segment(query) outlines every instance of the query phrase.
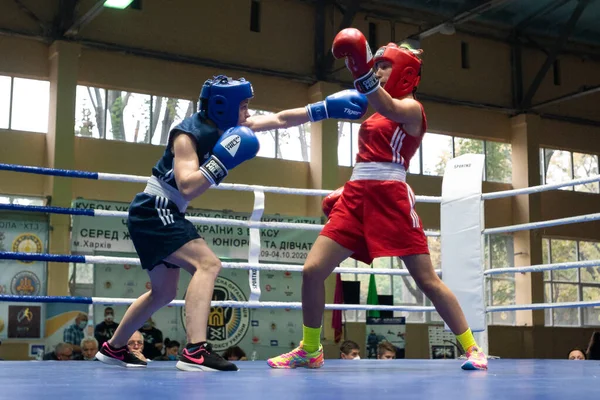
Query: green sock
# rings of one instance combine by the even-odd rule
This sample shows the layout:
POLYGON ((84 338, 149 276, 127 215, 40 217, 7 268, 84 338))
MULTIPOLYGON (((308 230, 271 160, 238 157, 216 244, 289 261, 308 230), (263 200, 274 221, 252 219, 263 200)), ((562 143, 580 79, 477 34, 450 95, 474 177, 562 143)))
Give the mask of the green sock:
POLYGON ((468 330, 463 333, 459 335, 456 335, 457 340, 458 340, 465 352, 472 346, 476 346, 476 342, 472 333, 471 329, 469 328, 468 330))
POLYGON ((320 339, 321 327, 317 328, 311 328, 303 325, 303 349, 309 353, 312 353, 318 350, 320 346, 320 339))

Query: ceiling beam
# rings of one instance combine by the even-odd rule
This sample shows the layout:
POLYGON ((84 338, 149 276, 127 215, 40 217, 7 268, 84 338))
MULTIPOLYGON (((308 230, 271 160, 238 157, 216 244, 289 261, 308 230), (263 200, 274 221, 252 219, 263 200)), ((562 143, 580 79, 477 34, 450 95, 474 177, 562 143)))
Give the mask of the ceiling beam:
POLYGON ((562 28, 558 39, 547 57, 545 62, 538 72, 526 93, 520 106, 522 109, 526 109, 531 106, 531 102, 546 74, 554 62, 558 54, 566 43, 568 38, 572 32, 579 18, 591 0, 579 0, 577 5, 571 16, 567 22, 562 28))
POLYGON ((64 33, 74 24, 76 17, 76 13, 77 5, 79 0, 59 0, 58 10, 54 20, 52 38, 59 38, 63 37, 64 33))
MULTIPOLYGON (((427 13, 400 6, 393 7, 387 7, 385 12, 380 8, 373 8, 379 4, 389 4, 381 0, 365 2, 360 11, 366 14, 367 17, 395 22, 417 27, 430 24, 438 24, 441 19, 446 17, 437 14, 427 13)), ((504 25, 497 26, 488 22, 482 22, 475 20, 456 27, 456 32, 465 35, 494 41, 510 45, 513 32, 512 26, 504 25)), ((579 41, 569 40, 567 46, 561 50, 559 54, 580 57, 595 61, 600 61, 600 54, 599 47, 588 43, 587 44, 579 41)), ((541 45, 551 45, 556 42, 556 38, 543 33, 535 33, 535 39, 540 41, 541 45)), ((539 49, 543 51, 547 54, 539 44, 522 42, 523 49, 539 49)))
POLYGON ((511 82, 512 104, 515 108, 522 103, 523 95, 523 83, 522 60, 522 46, 520 41, 515 35, 512 41, 510 50, 511 76, 511 82))
POLYGON ((469 10, 467 10, 456 15, 450 19, 434 26, 426 30, 423 30, 411 36, 411 38, 421 40, 432 35, 440 32, 444 27, 451 26, 454 28, 454 26, 468 21, 473 19, 486 12, 512 1, 514 0, 490 0, 485 3, 479 5, 469 10))
POLYGON ((537 9, 517 23, 514 29, 517 31, 520 31, 527 27, 533 20, 541 17, 559 8, 574 0, 555 0, 551 3, 543 6, 537 9))
POLYGON ((68 37, 73 37, 77 35, 84 26, 88 24, 102 12, 104 8, 104 4, 107 0, 97 0, 95 4, 82 16, 78 19, 69 27, 65 31, 64 35, 68 37))
POLYGON ((530 109, 535 110, 545 107, 549 106, 554 105, 561 102, 571 100, 588 95, 600 92, 600 85, 596 85, 594 86, 583 86, 578 90, 574 92, 561 96, 539 103, 530 107, 530 109))
MULTIPOLYGON (((342 30, 351 26, 355 16, 359 12, 360 8, 360 0, 345 0, 345 11, 342 19, 336 33, 342 30)), ((334 58, 331 51, 327 51, 323 65, 326 72, 330 72, 332 70, 334 62, 334 58)), ((330 45, 325 47, 326 49, 330 49, 330 45)))
POLYGON ((600 127, 600 121, 583 118, 566 116, 553 114, 539 113, 533 113, 538 115, 542 118, 560 121, 570 123, 582 125, 600 127))
POLYGON ((325 67, 325 35, 326 19, 325 15, 326 7, 326 1, 319 1, 314 5, 315 17, 314 57, 315 73, 316 76, 319 81, 326 79, 327 71, 325 67))
POLYGON ((13 0, 16 4, 19 9, 23 12, 32 20, 39 26, 44 34, 48 34, 50 32, 50 28, 49 24, 43 21, 30 9, 20 0, 13 0))

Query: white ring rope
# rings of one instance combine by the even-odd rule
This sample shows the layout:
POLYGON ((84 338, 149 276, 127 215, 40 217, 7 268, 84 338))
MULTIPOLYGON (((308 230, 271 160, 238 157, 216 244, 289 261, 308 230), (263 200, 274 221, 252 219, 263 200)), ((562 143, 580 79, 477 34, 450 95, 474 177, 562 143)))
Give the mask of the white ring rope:
POLYGON ((534 222, 501 227, 484 229, 481 233, 489 235, 500 233, 505 233, 521 231, 569 224, 595 221, 600 219, 600 213, 596 213, 594 214, 590 214, 544 221, 534 222))
POLYGON ((482 200, 488 200, 501 198, 527 194, 537 193, 545 191, 557 189, 570 186, 575 186, 583 184, 591 183, 600 181, 600 175, 594 175, 594 176, 572 180, 553 184, 547 184, 524 188, 502 191, 500 191, 482 194, 482 200))
MULTIPOLYGON (((508 311, 552 309, 561 308, 580 308, 600 306, 600 301, 591 301, 552 303, 539 303, 519 305, 495 306, 486 307, 486 312, 501 312, 508 311)), ((387 311, 410 312, 432 312, 436 311, 434 306, 376 305, 352 304, 325 304, 325 310, 374 310, 387 311)), ((284 309, 302 309, 302 302, 260 302, 238 301, 211 301, 211 307, 246 308, 258 309, 261 308, 284 309)), ((122 298, 92 297, 93 304, 116 305, 130 305, 137 299, 122 298)), ((185 305, 185 300, 173 300, 166 306, 173 306, 180 307, 185 305)))
MULTIPOLYGON (((331 310, 368 310, 418 312, 431 312, 436 310, 433 306, 411 306, 397 305, 393 306, 385 305, 371 305, 349 304, 326 304, 324 309, 331 310)), ((264 308, 287 309, 302 309, 302 302, 258 302, 236 301, 212 301, 210 306, 215 307, 246 308, 264 308)), ((137 299, 98 297, 92 297, 94 304, 127 305, 131 304, 137 299)), ((185 305, 185 300, 174 300, 166 306, 176 306, 180 307, 185 305)))
MULTIPOLYGON (((250 270, 254 269, 264 271, 302 272, 303 267, 299 265, 277 264, 251 263, 233 262, 223 262, 222 267, 226 269, 237 269, 250 270)), ((405 276, 411 276, 407 269, 402 269, 366 268, 339 267, 334 269, 334 273, 386 275, 405 276)), ((93 264, 115 264, 142 265, 138 258, 101 256, 85 256, 86 263, 93 264)), ((439 276, 442 270, 434 270, 439 276)))
MULTIPOLYGON (((318 224, 279 222, 272 222, 250 221, 222 218, 200 217, 186 217, 190 222, 195 223, 211 225, 231 226, 236 227, 261 228, 294 229, 301 229, 309 231, 321 231, 324 225, 318 224)), ((95 216, 112 217, 127 218, 128 213, 124 211, 118 211, 102 210, 96 209, 94 212, 95 216)), ((425 231, 425 235, 429 237, 440 237, 440 231, 425 231)))
POLYGON ((538 310, 545 309, 568 308, 576 308, 595 307, 600 306, 600 301, 597 300, 593 301, 570 302, 552 303, 539 303, 519 305, 495 306, 490 306, 486 308, 486 312, 518 311, 519 310, 538 310))
POLYGON ((510 273, 523 273, 538 272, 573 269, 580 268, 600 266, 600 260, 588 260, 584 261, 570 262, 547 264, 542 264, 524 267, 497 268, 484 271, 484 275, 496 275, 510 273))
MULTIPOLYGON (((257 190, 268 193, 314 196, 326 196, 333 192, 333 190, 305 189, 295 188, 277 187, 257 185, 223 183, 218 186, 211 186, 211 189, 253 192, 257 190)), ((149 178, 144 176, 129 175, 125 174, 102 173, 98 173, 98 179, 101 180, 115 181, 146 184, 149 178)), ((441 196, 415 196, 416 202, 429 203, 441 203, 441 196)))
MULTIPOLYGON (((186 217, 189 221, 202 224, 241 227, 256 229, 274 228, 279 229, 303 229, 309 231, 320 231, 324 225, 301 223, 271 222, 253 221, 219 218, 197 217, 186 217)), ((493 228, 483 229, 482 234, 508 233, 568 224, 600 220, 600 213, 493 228)), ((525 188, 481 194, 482 201, 535 193, 596 182, 600 181, 600 175, 551 184, 541 185, 525 188)), ((314 196, 327 196, 333 190, 302 189, 253 185, 224 183, 219 186, 214 186, 210 189, 254 192, 256 198, 257 193, 269 193, 314 196)), ((484 271, 484 276, 488 276, 511 273, 526 273, 600 266, 600 259, 584 261, 537 265, 524 267, 500 268, 484 271)), ((583 301, 581 302, 546 303, 486 307, 486 312, 493 312, 565 308, 600 307, 600 301, 583 301)), ((435 311, 434 307, 429 306, 328 304, 324 307, 329 310, 379 310, 413 312, 430 312, 435 311)), ((259 302, 252 298, 249 302, 231 301, 212 301, 212 306, 239 308, 267 308, 302 309, 302 302, 259 302)), ((249 270, 303 272, 300 265, 223 262, 222 267, 249 270)), ((334 269, 334 273, 366 274, 402 276, 411 276, 406 269, 352 268, 339 267, 334 269)), ((85 263, 141 265, 139 259, 126 257, 85 256, 85 263)), ((122 174, 98 173, 98 180, 127 182, 146 184, 149 177, 122 174)), ((137 299, 93 297, 95 303, 116 304, 129 305, 137 299)), ((94 215, 99 216, 127 218, 128 213, 121 211, 94 210, 94 215)), ((416 196, 416 201, 426 203, 441 203, 443 198, 436 196, 416 196)), ((425 231, 427 237, 440 237, 440 231, 425 231)), ((185 300, 173 300, 169 306, 184 306, 185 300)), ((437 275, 441 274, 441 270, 436 270, 437 275)))

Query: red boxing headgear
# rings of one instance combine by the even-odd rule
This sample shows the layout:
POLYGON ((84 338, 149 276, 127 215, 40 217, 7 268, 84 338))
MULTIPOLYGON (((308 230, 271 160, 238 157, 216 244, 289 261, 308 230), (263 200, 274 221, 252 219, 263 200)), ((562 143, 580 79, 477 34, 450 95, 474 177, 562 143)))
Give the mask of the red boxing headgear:
POLYGON ((374 56, 374 63, 385 61, 392 63, 392 71, 384 87, 385 90, 394 98, 401 98, 413 92, 420 82, 420 76, 422 62, 411 50, 398 46, 394 43, 390 43, 378 49, 374 56))

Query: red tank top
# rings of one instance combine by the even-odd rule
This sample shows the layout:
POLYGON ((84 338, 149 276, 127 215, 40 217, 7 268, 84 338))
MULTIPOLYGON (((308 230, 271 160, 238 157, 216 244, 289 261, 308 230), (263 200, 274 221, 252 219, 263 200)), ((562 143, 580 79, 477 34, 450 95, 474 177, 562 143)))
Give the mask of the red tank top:
POLYGON ((385 117, 378 113, 374 114, 362 123, 359 130, 358 145, 358 153, 356 157, 356 162, 384 162, 397 163, 403 165, 406 171, 408 170, 410 161, 420 145, 427 126, 426 116, 422 105, 422 131, 420 136, 416 137, 409 135, 404 131, 402 123, 395 122, 385 117))

